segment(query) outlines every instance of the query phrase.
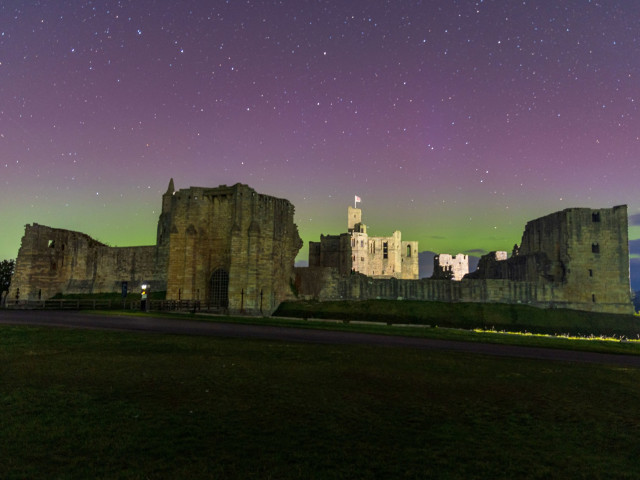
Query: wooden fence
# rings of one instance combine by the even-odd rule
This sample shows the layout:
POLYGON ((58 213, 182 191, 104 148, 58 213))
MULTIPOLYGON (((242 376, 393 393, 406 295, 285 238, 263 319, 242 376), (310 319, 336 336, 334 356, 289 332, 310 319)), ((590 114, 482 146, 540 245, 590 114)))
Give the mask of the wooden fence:
MULTIPOLYGON (((6 300, 4 307, 10 309, 34 309, 57 310, 120 310, 139 311, 143 308, 141 301, 98 299, 50 299, 48 300, 6 300)), ((149 300, 148 310, 157 311, 189 311, 193 312, 202 311, 221 313, 226 313, 225 309, 211 305, 198 301, 191 301, 183 300, 179 301, 169 300, 149 300)))

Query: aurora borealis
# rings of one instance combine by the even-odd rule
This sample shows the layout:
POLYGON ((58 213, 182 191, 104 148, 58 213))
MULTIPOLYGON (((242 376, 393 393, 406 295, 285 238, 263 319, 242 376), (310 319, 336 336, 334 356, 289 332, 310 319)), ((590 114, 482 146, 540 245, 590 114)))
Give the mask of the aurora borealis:
POLYGON ((405 240, 419 240, 421 250, 452 253, 510 249, 520 238, 526 221, 569 207, 629 206, 632 262, 640 262, 640 161, 640 3, 634 0, 447 1, 115 1, 3 2, 0 7, 0 259, 16 257, 24 225, 34 222, 83 232, 115 246, 154 244, 162 194, 173 176, 177 188, 245 183, 260 192, 289 199, 296 207, 296 222, 305 244, 299 258, 307 257, 306 241, 346 229, 346 209, 357 194, 362 198, 363 218, 373 235, 386 235, 399 228, 405 240))

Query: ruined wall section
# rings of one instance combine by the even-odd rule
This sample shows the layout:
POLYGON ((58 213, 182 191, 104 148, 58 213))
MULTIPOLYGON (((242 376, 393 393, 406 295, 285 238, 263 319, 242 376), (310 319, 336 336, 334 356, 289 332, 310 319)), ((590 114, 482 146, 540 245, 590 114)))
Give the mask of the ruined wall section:
POLYGON ((121 292, 121 282, 126 281, 130 291, 137 291, 143 282, 151 283, 153 288, 162 290, 164 286, 164 277, 157 275, 154 246, 132 247, 110 247, 95 240, 83 233, 34 224, 26 226, 16 263, 16 270, 11 284, 10 299, 29 300, 47 299, 59 293, 66 294, 83 294, 121 292))
POLYGON ((419 262, 418 241, 402 241, 400 246, 401 258, 401 272, 400 279, 419 279, 419 262))
POLYGON ((469 267, 468 256, 460 253, 455 256, 455 257, 449 254, 440 254, 434 256, 434 265, 432 279, 450 279, 456 281, 460 281, 465 275, 469 273, 469 267))
POLYGON ((309 242, 309 267, 328 267, 337 269, 342 274, 347 274, 352 270, 353 264, 352 259, 351 234, 341 234, 339 235, 321 235, 319 242, 309 242))

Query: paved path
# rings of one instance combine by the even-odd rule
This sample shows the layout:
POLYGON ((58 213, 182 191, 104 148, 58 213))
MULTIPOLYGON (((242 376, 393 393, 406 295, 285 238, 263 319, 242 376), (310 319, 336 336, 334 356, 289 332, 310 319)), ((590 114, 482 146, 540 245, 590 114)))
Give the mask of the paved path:
POLYGON ((0 324, 24 325, 145 332, 275 340, 293 342, 346 345, 365 345, 391 347, 404 347, 433 350, 443 350, 497 356, 527 358, 544 360, 607 364, 632 367, 640 367, 640 356, 608 354, 530 347, 407 337, 348 332, 259 325, 247 325, 164 318, 164 317, 144 317, 105 315, 71 311, 40 311, 0 310, 0 324))

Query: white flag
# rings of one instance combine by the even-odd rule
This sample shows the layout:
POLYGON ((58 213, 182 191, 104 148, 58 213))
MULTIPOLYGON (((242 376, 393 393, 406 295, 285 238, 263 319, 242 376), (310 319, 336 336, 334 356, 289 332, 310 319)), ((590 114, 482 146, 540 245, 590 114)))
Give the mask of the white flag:
POLYGON ((361 202, 361 198, 359 196, 355 196, 355 203, 361 202))

